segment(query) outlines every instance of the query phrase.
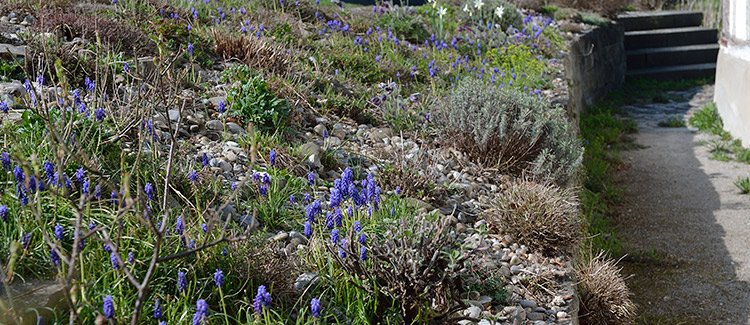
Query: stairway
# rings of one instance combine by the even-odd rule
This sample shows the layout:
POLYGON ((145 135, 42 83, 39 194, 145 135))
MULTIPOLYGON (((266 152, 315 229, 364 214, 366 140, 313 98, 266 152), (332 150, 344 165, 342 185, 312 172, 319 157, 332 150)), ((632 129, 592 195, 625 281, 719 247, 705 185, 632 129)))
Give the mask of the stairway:
POLYGON ((657 11, 655 12, 631 12, 623 14, 617 16, 618 23, 623 25, 625 30, 625 38, 624 42, 627 58, 627 76, 661 80, 673 80, 708 77, 715 75, 716 60, 719 49, 718 38, 718 30, 701 26, 704 15, 700 12, 682 11, 657 11))

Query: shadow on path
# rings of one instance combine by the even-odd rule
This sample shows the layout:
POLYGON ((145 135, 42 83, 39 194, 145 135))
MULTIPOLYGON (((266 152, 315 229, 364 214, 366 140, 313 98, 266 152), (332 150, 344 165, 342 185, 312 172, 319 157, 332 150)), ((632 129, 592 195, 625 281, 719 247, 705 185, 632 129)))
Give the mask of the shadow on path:
MULTIPOLYGON (((750 196, 741 194, 733 184, 737 177, 750 175, 750 165, 709 160, 711 153, 698 143, 706 136, 692 132, 686 128, 657 128, 654 124, 662 113, 657 107, 642 107, 623 107, 633 111, 641 126, 636 142, 648 147, 641 150, 622 152, 622 158, 631 167, 620 173, 621 185, 625 190, 616 223, 621 239, 629 246, 626 250, 630 256, 623 261, 623 272, 639 306, 639 323, 652 324, 747 324, 750 318, 750 196)), ((677 113, 684 115, 691 106, 686 99, 677 113)), ((680 106, 672 103, 670 109, 680 106)))

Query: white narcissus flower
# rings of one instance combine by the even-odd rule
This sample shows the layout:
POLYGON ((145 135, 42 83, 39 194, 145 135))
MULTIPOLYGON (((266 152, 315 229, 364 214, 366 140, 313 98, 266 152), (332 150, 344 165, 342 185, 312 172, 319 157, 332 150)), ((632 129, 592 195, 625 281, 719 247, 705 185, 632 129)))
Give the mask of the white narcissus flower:
POLYGON ((465 4, 465 5, 463 9, 464 12, 470 12, 470 10, 468 4, 465 4))
POLYGON ((447 9, 446 8, 441 6, 438 10, 438 14, 441 19, 447 12, 447 9))
POLYGON ((498 18, 502 18, 502 16, 504 12, 504 7, 502 6, 500 6, 495 9, 495 14, 496 14, 498 18))
POLYGON ((484 5, 484 4, 483 0, 475 0, 474 3, 474 7, 478 9, 479 10, 481 10, 484 5))

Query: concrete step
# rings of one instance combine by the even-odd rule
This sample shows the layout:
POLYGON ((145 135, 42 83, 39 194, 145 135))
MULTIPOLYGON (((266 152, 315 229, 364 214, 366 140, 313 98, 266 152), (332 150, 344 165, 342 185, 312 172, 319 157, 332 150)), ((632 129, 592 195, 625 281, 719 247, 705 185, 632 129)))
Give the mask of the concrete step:
POLYGON ((702 64, 684 65, 654 68, 638 69, 628 71, 626 75, 629 77, 635 77, 658 80, 670 80, 693 79, 715 76, 716 63, 704 63, 702 64))
POLYGON ((694 11, 682 11, 675 10, 671 11, 637 12, 628 12, 617 16, 617 21, 624 26, 625 31, 632 31, 670 28, 689 27, 701 26, 703 20, 703 16, 702 12, 694 11))
POLYGON ((718 52, 720 47, 718 43, 705 44, 641 49, 627 51, 627 66, 628 70, 670 66, 698 64, 703 63, 715 63, 717 58, 718 52))
POLYGON ((659 29, 625 32, 625 36, 624 45, 626 50, 632 50, 648 48, 679 46, 700 44, 715 43, 718 41, 718 32, 716 29, 703 27, 682 27, 678 28, 659 29))

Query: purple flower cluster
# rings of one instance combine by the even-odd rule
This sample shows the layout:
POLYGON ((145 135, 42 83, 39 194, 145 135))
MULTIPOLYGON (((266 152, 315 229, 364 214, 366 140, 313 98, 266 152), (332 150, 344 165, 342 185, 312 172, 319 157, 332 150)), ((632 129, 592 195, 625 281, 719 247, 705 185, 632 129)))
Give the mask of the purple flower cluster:
POLYGON ((313 317, 315 318, 319 318, 321 315, 321 311, 322 311, 321 307, 320 302, 317 298, 312 298, 311 303, 311 312, 313 317))
POLYGON ((214 274, 214 281, 217 288, 221 288, 224 282, 224 274, 222 270, 216 269, 216 270, 214 274))
POLYGON ((180 271, 179 273, 178 271, 178 277, 177 282, 178 290, 181 292, 185 292, 187 285, 186 275, 184 272, 180 271))
POLYGON ((196 304, 197 310, 193 318, 193 325, 198 325, 204 322, 205 319, 208 315, 208 306, 207 302, 203 299, 199 299, 196 304))
POLYGON ((112 295, 108 295, 104 297, 103 302, 103 310, 104 316, 108 319, 112 319, 114 316, 114 304, 112 295))
POLYGON ((253 301, 253 306, 256 314, 261 314, 263 308, 267 308, 270 307, 272 299, 270 294, 264 285, 258 287, 257 293, 253 301))

